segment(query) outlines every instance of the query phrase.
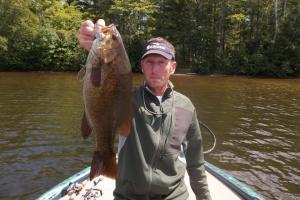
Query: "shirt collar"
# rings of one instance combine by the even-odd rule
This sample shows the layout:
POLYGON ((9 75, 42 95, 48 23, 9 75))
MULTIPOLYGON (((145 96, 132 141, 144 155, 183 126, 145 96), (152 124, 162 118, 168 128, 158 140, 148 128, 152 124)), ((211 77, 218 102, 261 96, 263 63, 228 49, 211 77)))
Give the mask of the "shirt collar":
MULTIPOLYGON (((170 96, 173 90, 174 86, 171 81, 168 81, 168 86, 166 90, 163 95, 163 99, 166 95, 170 96)), ((143 84, 144 89, 149 92, 154 96, 156 96, 152 91, 149 86, 148 86, 146 81, 144 81, 143 84)))

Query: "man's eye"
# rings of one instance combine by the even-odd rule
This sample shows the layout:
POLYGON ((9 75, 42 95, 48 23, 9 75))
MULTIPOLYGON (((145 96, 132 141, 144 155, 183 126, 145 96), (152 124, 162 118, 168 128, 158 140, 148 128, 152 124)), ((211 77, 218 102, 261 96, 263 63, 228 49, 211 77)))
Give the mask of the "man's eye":
POLYGON ((146 64, 151 65, 153 65, 153 62, 151 61, 147 61, 146 64))

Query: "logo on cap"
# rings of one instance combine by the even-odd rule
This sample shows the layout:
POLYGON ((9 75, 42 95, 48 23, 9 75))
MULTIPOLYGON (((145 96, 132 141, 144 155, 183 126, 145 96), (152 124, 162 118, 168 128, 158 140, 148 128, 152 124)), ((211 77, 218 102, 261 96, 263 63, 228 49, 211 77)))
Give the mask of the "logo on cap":
POLYGON ((161 45, 160 43, 153 43, 149 44, 146 48, 147 50, 154 49, 159 49, 166 50, 166 47, 161 45))

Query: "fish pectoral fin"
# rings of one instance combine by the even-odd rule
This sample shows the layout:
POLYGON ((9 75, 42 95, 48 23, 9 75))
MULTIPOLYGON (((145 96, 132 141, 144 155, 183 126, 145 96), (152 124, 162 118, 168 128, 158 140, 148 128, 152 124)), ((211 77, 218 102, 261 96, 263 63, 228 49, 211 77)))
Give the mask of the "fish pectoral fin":
POLYGON ((132 113, 128 113, 126 116, 117 127, 116 134, 120 134, 119 135, 127 137, 128 136, 130 132, 132 119, 131 114, 132 113))
POLYGON ((85 75, 86 71, 86 67, 84 66, 82 66, 82 67, 78 73, 77 78, 78 80, 82 81, 85 75))
POLYGON ((115 154, 113 152, 110 154, 104 153, 106 154, 102 154, 98 151, 95 151, 93 155, 93 159, 91 164, 90 179, 91 180, 96 177, 100 175, 102 175, 115 179, 117 171, 115 154))
POLYGON ((86 115, 86 114, 84 111, 81 123, 81 133, 83 138, 85 139, 91 134, 92 130, 91 126, 89 125, 86 115))

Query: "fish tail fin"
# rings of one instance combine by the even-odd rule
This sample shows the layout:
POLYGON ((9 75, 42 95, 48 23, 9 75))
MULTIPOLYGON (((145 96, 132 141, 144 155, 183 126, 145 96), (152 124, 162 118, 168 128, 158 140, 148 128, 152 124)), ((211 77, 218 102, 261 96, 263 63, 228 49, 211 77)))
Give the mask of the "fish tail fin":
POLYGON ((100 175, 102 175, 115 179, 116 175, 116 171, 117 171, 115 155, 116 154, 112 153, 109 155, 102 154, 98 151, 95 151, 93 157, 92 164, 91 162, 90 180, 100 175))

